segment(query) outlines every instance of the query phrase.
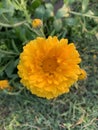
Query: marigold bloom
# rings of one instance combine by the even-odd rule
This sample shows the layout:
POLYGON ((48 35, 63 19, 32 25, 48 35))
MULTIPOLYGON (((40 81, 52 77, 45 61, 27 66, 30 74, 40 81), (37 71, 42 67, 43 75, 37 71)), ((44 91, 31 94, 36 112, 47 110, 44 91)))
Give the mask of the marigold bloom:
POLYGON ((38 28, 42 26, 43 24, 41 19, 34 19, 32 22, 32 27, 34 28, 38 28))
POLYGON ((8 80, 0 80, 0 88, 1 90, 5 89, 9 89, 10 87, 9 82, 8 84, 8 80))
POLYGON ((81 72, 79 76, 79 80, 83 80, 87 78, 87 74, 85 70, 81 69, 81 72))
POLYGON ((74 44, 72 43, 68 44, 68 40, 67 39, 63 39, 59 40, 58 39, 56 36, 54 37, 49 36, 47 39, 39 37, 37 39, 30 41, 27 45, 23 47, 23 51, 20 55, 20 59, 19 63, 17 67, 18 69, 18 73, 21 79, 21 83, 23 83, 23 85, 27 87, 27 89, 31 91, 34 94, 40 97, 44 97, 48 99, 50 99, 58 96, 64 93, 68 93, 71 86, 77 81, 79 76, 81 73, 81 69, 78 64, 81 62, 81 59, 79 54, 74 44))

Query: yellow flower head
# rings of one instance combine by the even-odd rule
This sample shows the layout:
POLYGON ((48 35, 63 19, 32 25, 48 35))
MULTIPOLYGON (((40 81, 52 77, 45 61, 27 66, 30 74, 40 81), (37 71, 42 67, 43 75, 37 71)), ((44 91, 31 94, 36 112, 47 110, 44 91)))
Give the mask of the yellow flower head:
POLYGON ((10 87, 8 81, 9 80, 0 80, 0 88, 1 90, 5 89, 9 89, 10 87))
POLYGON ((79 76, 79 80, 83 80, 87 78, 87 74, 85 70, 81 69, 81 72, 79 76))
POLYGON ((43 24, 41 19, 34 19, 32 22, 32 27, 34 28, 38 28, 42 26, 43 24))
POLYGON ((44 97, 48 99, 50 99, 56 97, 61 94, 69 92, 70 87, 77 81, 79 76, 81 73, 81 69, 78 64, 81 62, 81 59, 79 54, 74 44, 72 43, 68 44, 68 40, 67 39, 63 39, 59 40, 58 39, 56 36, 54 37, 49 36, 47 39, 39 37, 37 39, 30 41, 25 47, 24 45, 23 51, 20 55, 20 60, 18 66, 18 73, 21 79, 21 83, 23 83, 23 85, 27 87, 27 89, 31 91, 34 94, 40 97, 44 97))

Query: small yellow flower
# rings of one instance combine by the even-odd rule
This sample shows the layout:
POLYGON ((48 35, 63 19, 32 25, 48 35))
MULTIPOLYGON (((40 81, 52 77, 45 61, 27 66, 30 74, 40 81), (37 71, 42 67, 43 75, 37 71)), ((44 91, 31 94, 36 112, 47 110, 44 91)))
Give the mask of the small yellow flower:
POLYGON ((87 74, 85 70, 81 69, 81 72, 79 76, 79 80, 83 80, 87 78, 87 74))
POLYGON ((6 89, 10 89, 10 84, 9 86, 8 80, 0 80, 0 88, 1 90, 6 89))
POLYGON ((42 26, 43 24, 41 19, 34 19, 32 22, 32 27, 34 28, 38 28, 42 26))
POLYGON ((81 69, 79 65, 79 64, 81 61, 80 55, 76 49, 75 45, 72 43, 68 44, 68 40, 67 39, 63 39, 59 40, 58 39, 56 36, 54 37, 49 36, 47 39, 40 37, 39 37, 34 40, 32 40, 23 47, 23 51, 20 55, 20 59, 19 63, 17 67, 18 69, 18 73, 21 79, 21 83, 29 90, 31 91, 31 93, 36 95, 40 97, 44 97, 48 99, 50 99, 58 96, 64 93, 68 93, 70 89, 71 86, 77 81, 78 81, 79 76, 81 73, 81 69))

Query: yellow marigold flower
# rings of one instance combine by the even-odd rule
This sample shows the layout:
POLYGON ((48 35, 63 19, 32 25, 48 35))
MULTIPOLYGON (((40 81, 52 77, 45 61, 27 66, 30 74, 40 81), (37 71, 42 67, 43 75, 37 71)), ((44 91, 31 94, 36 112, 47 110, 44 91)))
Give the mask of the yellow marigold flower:
POLYGON ((79 80, 83 80, 87 78, 87 74, 85 70, 81 69, 81 72, 79 76, 79 80))
POLYGON ((41 19, 34 19, 32 22, 32 27, 34 28, 38 28, 42 26, 43 24, 41 19))
POLYGON ((23 51, 20 55, 20 59, 19 63, 17 67, 18 69, 18 73, 21 79, 21 83, 23 83, 23 85, 27 87, 28 91, 29 90, 34 94, 40 97, 44 97, 48 99, 50 99, 58 96, 64 93, 68 93, 71 86, 72 85, 78 80, 78 77, 81 73, 81 69, 78 64, 81 62, 81 59, 79 54, 74 44, 72 43, 68 44, 68 40, 67 39, 63 39, 59 40, 58 39, 56 36, 54 37, 49 36, 47 39, 39 37, 36 39, 31 41, 23 47, 23 51))
POLYGON ((10 87, 8 81, 9 80, 0 80, 0 88, 1 90, 5 89, 9 89, 10 87))

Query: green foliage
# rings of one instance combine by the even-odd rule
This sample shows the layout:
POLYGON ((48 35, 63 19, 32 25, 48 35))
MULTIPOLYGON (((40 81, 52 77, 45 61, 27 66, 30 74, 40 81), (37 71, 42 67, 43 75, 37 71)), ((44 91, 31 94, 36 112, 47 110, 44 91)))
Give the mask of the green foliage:
POLYGON ((87 9, 89 2, 89 0, 83 0, 82 5, 82 12, 85 13, 87 9))
POLYGON ((97 103, 98 97, 98 76, 97 78, 98 72, 98 56, 97 58, 98 52, 98 5, 96 0, 64 0, 62 7, 54 11, 57 0, 50 0, 48 3, 44 0, 1 0, 0 3, 0 80, 4 79, 8 79, 10 84, 12 85, 14 89, 13 92, 4 91, 0 92, 0 129, 5 130, 97 130, 98 128, 98 101, 97 103), (54 36, 56 35, 60 38, 68 38, 70 42, 74 42, 80 53, 84 63, 81 64, 88 74, 88 79, 85 81, 77 84, 78 89, 73 88, 69 94, 63 95, 53 100, 47 101, 46 99, 42 99, 30 94, 20 83, 20 80, 17 73, 17 65, 19 60, 19 56, 22 51, 25 44, 32 39, 34 39, 38 36, 48 37, 49 35, 54 36), (34 29, 32 26, 32 20, 35 18, 40 18, 43 22, 43 26, 39 29, 34 29))

